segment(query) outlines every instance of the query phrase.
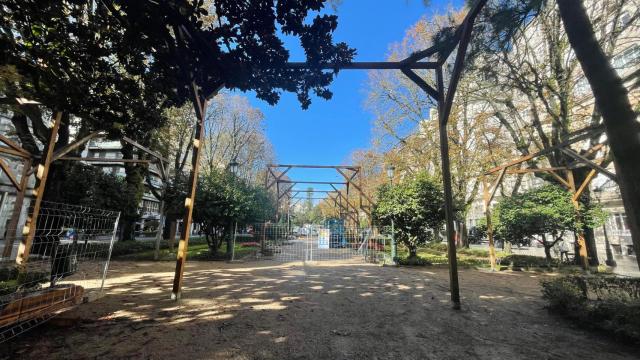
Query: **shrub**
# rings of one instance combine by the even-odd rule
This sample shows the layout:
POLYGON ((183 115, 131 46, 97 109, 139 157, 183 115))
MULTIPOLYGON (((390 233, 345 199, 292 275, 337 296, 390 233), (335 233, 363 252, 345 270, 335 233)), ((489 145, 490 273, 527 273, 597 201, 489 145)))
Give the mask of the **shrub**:
POLYGON ((548 308, 565 316, 581 325, 591 329, 600 330, 620 340, 640 344, 640 278, 621 278, 610 276, 577 276, 576 275, 542 281, 542 294, 549 304, 548 308))
POLYGON ((584 283, 580 281, 576 281, 573 277, 562 277, 548 281, 544 281, 541 283, 542 287, 542 295, 549 303, 551 309, 565 311, 577 307, 581 307, 587 299, 584 287, 584 283))
POLYGON ((1 269, 0 270, 0 296, 11 294, 15 292, 20 288, 27 290, 35 290, 39 289, 41 284, 50 280, 48 272, 21 272, 15 267, 10 267, 1 269))
POLYGON ((433 264, 424 258, 419 256, 415 256, 417 257, 403 257, 397 258, 395 259, 397 264, 399 265, 406 266, 426 266, 431 265, 433 264))
POLYGON ((501 265, 507 266, 511 266, 515 268, 545 267, 549 267, 548 261, 544 258, 535 256, 525 255, 517 255, 513 254, 505 257, 501 259, 501 265))
POLYGON ((431 242, 427 244, 426 244, 425 248, 434 250, 442 252, 446 252, 448 247, 447 248, 447 244, 444 242, 431 242))

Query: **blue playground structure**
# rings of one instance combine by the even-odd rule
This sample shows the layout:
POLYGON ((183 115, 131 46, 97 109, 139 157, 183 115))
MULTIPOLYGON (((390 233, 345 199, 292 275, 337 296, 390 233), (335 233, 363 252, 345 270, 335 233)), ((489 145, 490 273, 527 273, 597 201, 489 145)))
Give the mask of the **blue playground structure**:
POLYGON ((325 222, 325 227, 329 229, 330 233, 330 237, 329 248, 344 248, 348 246, 347 238, 346 240, 345 235, 345 227, 343 219, 338 219, 335 218, 331 219, 327 219, 325 222))

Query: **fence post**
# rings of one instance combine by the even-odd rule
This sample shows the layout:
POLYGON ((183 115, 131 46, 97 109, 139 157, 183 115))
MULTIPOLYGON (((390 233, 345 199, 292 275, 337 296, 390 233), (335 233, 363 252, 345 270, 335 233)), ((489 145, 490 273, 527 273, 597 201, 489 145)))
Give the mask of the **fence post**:
POLYGON ((120 212, 118 212, 118 214, 114 223, 114 225, 109 248, 107 257, 103 270, 102 279, 100 288, 100 292, 104 291, 103 290, 104 285, 111 257, 116 234, 119 222, 120 216, 120 212))

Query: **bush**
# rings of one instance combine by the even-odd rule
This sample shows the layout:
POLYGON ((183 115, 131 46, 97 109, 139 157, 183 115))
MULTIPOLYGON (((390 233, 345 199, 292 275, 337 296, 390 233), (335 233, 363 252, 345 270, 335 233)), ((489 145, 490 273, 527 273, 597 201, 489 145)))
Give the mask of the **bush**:
POLYGON ((549 304, 549 310, 563 315, 583 326, 596 330, 601 330, 617 339, 636 344, 640 344, 640 278, 621 278, 610 276, 579 276, 575 275, 542 281, 542 294, 549 304))
POLYGON ((566 311, 570 309, 578 308, 583 306, 587 299, 583 281, 577 281, 572 277, 563 277, 552 280, 542 282, 542 296, 550 303, 550 308, 561 311, 566 311))
POLYGON ((417 257, 403 257, 397 258, 395 259, 397 264, 399 265, 406 266, 426 266, 431 265, 433 264, 424 258, 419 256, 415 256, 417 257))
POLYGON ((425 248, 434 250, 442 252, 446 252, 448 248, 446 243, 444 242, 431 242, 427 244, 426 244, 425 248))
POLYGON ((50 281, 49 273, 43 272, 20 272, 16 267, 0 268, 0 296, 11 294, 16 292, 20 288, 27 290, 36 290, 40 288, 40 284, 50 281))
POLYGON ((542 257, 533 256, 527 255, 517 255, 513 254, 507 256, 502 259, 500 264, 504 266, 510 266, 514 268, 520 268, 543 267, 550 267, 546 259, 542 257))

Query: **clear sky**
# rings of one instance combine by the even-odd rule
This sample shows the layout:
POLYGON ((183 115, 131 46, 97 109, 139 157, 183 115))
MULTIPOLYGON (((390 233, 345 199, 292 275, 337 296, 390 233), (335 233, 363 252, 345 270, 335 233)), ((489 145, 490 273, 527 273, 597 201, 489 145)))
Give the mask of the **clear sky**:
MULTIPOLYGON (((276 106, 271 106, 248 93, 251 103, 262 110, 266 118, 267 134, 274 147, 278 162, 288 164, 309 164, 332 165, 348 164, 350 154, 355 150, 369 147, 371 139, 372 115, 364 109, 364 102, 366 97, 367 71, 359 70, 342 70, 329 88, 334 93, 332 101, 314 98, 308 110, 302 110, 295 96, 286 92, 276 106)), ((392 43, 401 41, 407 29, 425 15, 445 12, 449 6, 461 6, 464 0, 432 0, 430 6, 425 7, 422 0, 343 0, 337 11, 338 19, 338 27, 334 35, 334 41, 344 41, 351 47, 357 49, 356 61, 384 61, 392 43)), ((288 172, 293 180, 310 180, 331 181, 340 180, 339 176, 332 170, 310 170, 302 169, 288 172)), ((287 39, 286 44, 291 53, 291 61, 304 61, 303 53, 296 42, 287 39)), ((327 189, 321 185, 312 185, 317 189, 327 189)), ((302 184, 299 188, 307 187, 302 184)))

